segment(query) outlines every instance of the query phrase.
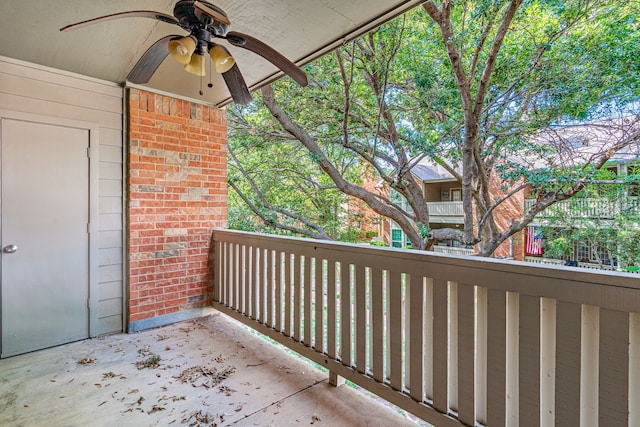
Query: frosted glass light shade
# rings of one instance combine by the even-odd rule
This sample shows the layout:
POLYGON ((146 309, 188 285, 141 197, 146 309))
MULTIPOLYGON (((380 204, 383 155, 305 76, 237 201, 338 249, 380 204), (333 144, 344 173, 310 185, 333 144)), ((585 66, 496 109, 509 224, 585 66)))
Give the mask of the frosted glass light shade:
POLYGON ((197 76, 206 76, 205 65, 205 56, 198 54, 193 54, 189 63, 184 66, 185 70, 190 73, 197 76))
POLYGON ((168 45, 169 51, 172 57, 178 62, 185 65, 189 64, 191 60, 192 55, 195 50, 196 46, 196 41, 191 37, 183 37, 181 38, 170 40, 168 45))
POLYGON ((214 45, 210 50, 210 55, 213 61, 216 72, 220 73, 224 73, 230 70, 235 64, 235 60, 228 51, 227 49, 220 45, 214 45))

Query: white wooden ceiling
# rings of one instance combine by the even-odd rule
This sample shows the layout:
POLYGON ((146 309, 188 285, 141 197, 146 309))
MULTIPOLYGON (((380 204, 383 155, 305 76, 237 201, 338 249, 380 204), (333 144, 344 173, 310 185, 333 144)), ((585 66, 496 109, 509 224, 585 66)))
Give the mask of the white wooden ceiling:
MULTIPOLYGON (((3 0, 0 3, 0 55, 31 62, 117 83, 124 83, 128 73, 141 55, 158 39, 166 35, 187 33, 176 26, 146 18, 130 18, 110 21, 64 33, 58 29, 68 24, 104 15, 131 10, 152 10, 172 15, 175 0, 3 0)), ((302 65, 408 9, 421 2, 418 0, 208 0, 226 12, 231 21, 230 29, 253 36, 267 43, 296 63, 302 65)), ((217 105, 223 105, 229 101, 229 94, 220 76, 213 76, 214 89, 206 88, 209 77, 204 78, 204 96, 199 96, 200 78, 185 72, 180 64, 168 57, 162 64, 147 86, 165 92, 217 105)), ((245 49, 229 47, 250 89, 255 89, 279 77, 278 70, 267 61, 245 49)))

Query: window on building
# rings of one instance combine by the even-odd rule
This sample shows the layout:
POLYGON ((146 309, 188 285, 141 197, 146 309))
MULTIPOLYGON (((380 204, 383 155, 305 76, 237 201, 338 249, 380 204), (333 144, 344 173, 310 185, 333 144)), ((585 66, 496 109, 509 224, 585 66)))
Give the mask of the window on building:
POLYGON ((454 201, 462 201, 462 192, 460 188, 456 188, 458 189, 451 189, 451 200, 454 201))
POLYGON ((392 247, 401 248, 403 247, 403 233, 401 229, 392 229, 391 232, 391 245, 392 247))

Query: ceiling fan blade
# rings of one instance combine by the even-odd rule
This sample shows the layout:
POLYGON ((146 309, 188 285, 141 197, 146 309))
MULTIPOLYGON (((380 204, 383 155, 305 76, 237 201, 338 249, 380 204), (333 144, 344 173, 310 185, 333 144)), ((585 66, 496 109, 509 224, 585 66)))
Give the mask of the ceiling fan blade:
POLYGON ((233 45, 247 49, 261 56, 275 65, 286 74, 290 76, 295 81, 302 86, 306 86, 308 83, 307 74, 295 64, 284 56, 263 42, 251 36, 242 33, 230 31, 226 36, 228 41, 233 45))
POLYGON ((222 74, 234 102, 241 105, 246 105, 253 101, 242 75, 236 63, 229 71, 222 74))
POLYGON ((170 40, 181 36, 171 35, 162 38, 155 42, 142 56, 135 65, 126 78, 132 83, 141 84, 147 83, 159 66, 168 55, 169 53, 168 44, 170 40))
POLYGON ((225 15, 203 3, 204 2, 194 1, 194 8, 206 15, 207 15, 216 21, 220 22, 226 25, 230 25, 231 24, 229 20, 225 15))
POLYGON ((130 11, 128 12, 124 12, 112 14, 87 20, 65 26, 60 29, 60 31, 68 31, 81 28, 98 23, 121 18, 140 17, 155 19, 164 22, 177 25, 180 25, 179 21, 173 16, 153 11, 130 11))

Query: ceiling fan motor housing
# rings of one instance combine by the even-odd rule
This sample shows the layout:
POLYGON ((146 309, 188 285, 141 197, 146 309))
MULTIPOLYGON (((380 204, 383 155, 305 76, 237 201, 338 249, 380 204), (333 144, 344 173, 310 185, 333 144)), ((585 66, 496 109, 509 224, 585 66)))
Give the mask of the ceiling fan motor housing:
MULTIPOLYGON (((203 29, 216 36, 223 36, 228 30, 228 26, 223 23, 206 16, 207 19, 200 20, 194 6, 195 0, 179 0, 174 7, 174 15, 180 23, 180 26, 189 31, 193 31, 196 29, 203 29)), ((226 13, 216 6, 208 2, 200 1, 200 3, 204 4, 208 7, 218 12, 226 17, 226 13)))

